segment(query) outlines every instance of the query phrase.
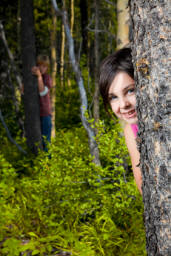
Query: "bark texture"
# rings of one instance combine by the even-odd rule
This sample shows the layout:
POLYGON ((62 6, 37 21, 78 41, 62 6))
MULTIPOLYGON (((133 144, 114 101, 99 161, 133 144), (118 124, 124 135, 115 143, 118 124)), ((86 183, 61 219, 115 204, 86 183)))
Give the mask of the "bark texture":
POLYGON ((35 76, 33 76, 31 72, 31 68, 35 65, 36 54, 35 45, 34 24, 33 11, 33 0, 21 0, 20 6, 21 8, 21 50, 23 70, 24 97, 25 122, 25 127, 26 133, 27 143, 29 147, 33 153, 37 154, 38 148, 42 148, 41 138, 40 119, 39 99, 38 94, 37 80, 35 76))
POLYGON ((135 80, 137 83, 137 109, 139 121, 139 148, 141 156, 141 166, 143 178, 143 185, 144 215, 146 230, 147 252, 149 256, 171 256, 171 75, 170 71, 171 61, 171 25, 170 18, 171 2, 167 0, 150 1, 136 0, 130 1, 132 18, 134 33, 134 39, 132 43, 134 66, 135 64, 135 80))

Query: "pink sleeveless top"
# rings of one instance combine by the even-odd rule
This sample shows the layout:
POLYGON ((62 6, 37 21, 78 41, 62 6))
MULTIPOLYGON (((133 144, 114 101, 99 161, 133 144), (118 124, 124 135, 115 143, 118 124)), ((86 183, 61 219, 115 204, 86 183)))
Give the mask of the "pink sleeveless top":
POLYGON ((131 124, 131 127, 133 132, 136 138, 138 130, 138 125, 136 124, 131 124))

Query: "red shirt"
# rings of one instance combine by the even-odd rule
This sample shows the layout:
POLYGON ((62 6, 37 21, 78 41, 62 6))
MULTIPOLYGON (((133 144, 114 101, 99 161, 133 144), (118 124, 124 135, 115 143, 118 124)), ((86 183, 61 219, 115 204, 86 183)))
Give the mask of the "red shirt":
POLYGON ((43 74, 42 76, 44 84, 44 86, 48 87, 48 93, 44 96, 40 96, 40 116, 48 116, 52 114, 51 104, 50 97, 50 88, 52 88, 52 80, 49 74, 43 74))

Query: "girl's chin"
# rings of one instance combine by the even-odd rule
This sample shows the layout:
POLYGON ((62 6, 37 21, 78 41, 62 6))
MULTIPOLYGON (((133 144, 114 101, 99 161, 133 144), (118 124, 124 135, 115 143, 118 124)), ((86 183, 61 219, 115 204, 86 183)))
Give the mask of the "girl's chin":
POLYGON ((137 117, 134 118, 124 119, 125 122, 129 124, 134 124, 138 122, 138 121, 137 117))

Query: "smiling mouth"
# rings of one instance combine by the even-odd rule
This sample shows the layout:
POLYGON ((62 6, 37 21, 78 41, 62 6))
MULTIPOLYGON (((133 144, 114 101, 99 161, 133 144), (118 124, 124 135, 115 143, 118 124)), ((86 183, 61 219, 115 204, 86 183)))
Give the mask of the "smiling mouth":
POLYGON ((122 113, 122 115, 126 118, 131 118, 136 117, 136 111, 134 110, 132 110, 126 113, 122 113))

